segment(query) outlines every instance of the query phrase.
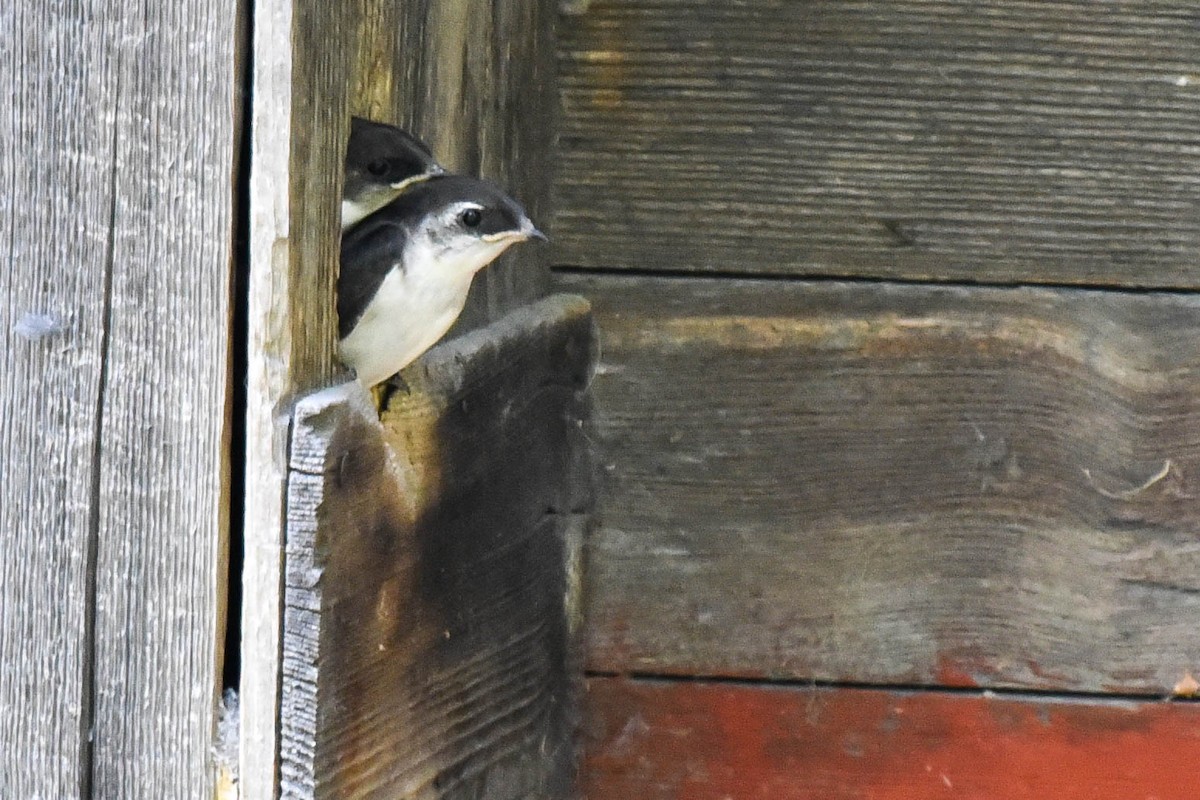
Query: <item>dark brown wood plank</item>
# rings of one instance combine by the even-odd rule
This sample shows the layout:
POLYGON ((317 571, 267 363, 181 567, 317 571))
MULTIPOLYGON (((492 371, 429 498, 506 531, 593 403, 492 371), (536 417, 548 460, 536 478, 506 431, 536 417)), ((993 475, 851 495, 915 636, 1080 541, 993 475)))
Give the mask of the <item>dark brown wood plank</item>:
POLYGON ((569 797, 574 768, 574 644, 579 623, 578 569, 583 529, 592 500, 587 438, 588 386, 595 358, 595 334, 586 301, 556 296, 435 349, 404 374, 412 392, 395 395, 381 420, 357 383, 334 388, 303 399, 298 406, 291 451, 282 723, 282 798, 557 799, 569 797))
POLYGON ((1184 295, 733 280, 563 277, 560 287, 592 298, 602 334, 603 359, 596 382, 598 443, 607 473, 601 528, 589 543, 588 664, 597 670, 1161 693, 1200 668, 1200 635, 1193 624, 1200 609, 1200 506, 1200 297, 1184 295))
POLYGON ((985 4, 933 0, 804 2, 696 0, 595 0, 571 4, 560 25, 560 77, 563 105, 555 263, 596 267, 898 277, 968 281, 1105 283, 1194 287, 1200 285, 1200 201, 1195 179, 1200 161, 1199 17, 1194 2, 1007 1, 985 4))
POLYGON ((106 303, 105 276, 112 250, 108 235, 112 215, 119 3, 91 3, 87 20, 76 3, 72 14, 46 4, 11 3, 0 6, 0 136, 0 427, 0 689, 0 798, 77 798, 86 788, 90 774, 89 751, 92 586, 96 453, 93 442, 99 436, 97 407, 102 381, 106 303))
POLYGON ((592 679, 588 681, 585 795, 588 799, 639 798, 646 800, 934 800, 938 798, 1002 798, 1006 800, 1126 800, 1133 798, 1192 800, 1197 784, 1190 755, 1200 743, 1200 708, 1194 704, 1141 703, 838 689, 817 689, 592 679))

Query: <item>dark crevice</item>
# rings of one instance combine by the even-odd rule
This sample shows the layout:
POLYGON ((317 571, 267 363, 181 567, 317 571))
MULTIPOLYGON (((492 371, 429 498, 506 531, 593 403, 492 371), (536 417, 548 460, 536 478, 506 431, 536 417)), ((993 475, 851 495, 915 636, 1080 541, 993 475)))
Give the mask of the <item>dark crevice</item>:
POLYGON ((688 683, 739 686, 751 688, 810 689, 843 689, 892 692, 899 694, 916 694, 920 693, 975 697, 992 696, 1010 699, 1103 702, 1117 703, 1170 701, 1175 702, 1199 702, 1200 698, 1179 697, 1150 692, 1112 692, 1092 690, 1046 689, 1011 687, 964 687, 917 683, 865 682, 837 680, 817 680, 797 678, 758 678, 709 674, 687 675, 638 671, 623 672, 599 670, 587 670, 584 677, 595 678, 622 679, 652 683, 684 684, 688 683))
POLYGON ((1014 289, 1019 288, 1105 292, 1143 295, 1158 294, 1192 296, 1200 293, 1200 289, 1171 286, 1081 282, 977 280, 956 279, 912 278, 900 276, 867 276, 832 273, 745 272, 733 270, 654 269, 565 265, 556 265, 552 267, 552 274, 568 276, 598 276, 637 279, 649 278, 699 280, 724 280, 805 283, 839 283, 857 285, 883 285, 968 288, 1014 289))
POLYGON ((223 689, 238 688, 241 672, 241 622, 243 602, 243 575, 245 544, 244 504, 248 357, 248 316, 250 248, 250 194, 252 83, 253 0, 241 0, 238 6, 239 23, 237 48, 240 58, 236 75, 240 102, 236 130, 238 138, 234 176, 233 269, 231 285, 230 370, 230 442, 229 547, 224 655, 221 678, 223 689))
MULTIPOLYGON (((100 337, 100 371, 96 394, 92 443, 90 500, 85 561, 85 597, 87 601, 84 616, 83 666, 80 725, 80 796, 82 800, 92 797, 94 782, 94 747, 96 711, 96 672, 97 572, 101 518, 102 470, 105 399, 108 381, 113 286, 115 267, 115 242, 117 219, 117 179, 119 168, 119 123, 114 121, 111 144, 112 164, 109 189, 110 201, 104 271, 101 332, 100 337)), ((118 59, 113 97, 119 110, 121 100, 121 66, 118 59)))

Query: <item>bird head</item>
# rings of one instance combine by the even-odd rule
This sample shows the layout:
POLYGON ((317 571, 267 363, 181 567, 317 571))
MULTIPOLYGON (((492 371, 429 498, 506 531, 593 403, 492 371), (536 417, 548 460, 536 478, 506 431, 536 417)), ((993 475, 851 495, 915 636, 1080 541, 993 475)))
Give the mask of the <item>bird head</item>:
POLYGON ((462 275, 473 274, 488 265, 514 244, 532 239, 545 241, 546 237, 535 226, 521 205, 498 187, 486 181, 459 176, 445 176, 433 179, 420 187, 424 211, 410 230, 412 241, 418 246, 427 248, 438 269, 449 270, 462 275))
POLYGON ((386 204, 412 184, 444 173, 444 169, 437 163, 427 145, 401 128, 355 117, 351 121, 351 130, 347 148, 342 209, 342 228, 346 229, 386 204))

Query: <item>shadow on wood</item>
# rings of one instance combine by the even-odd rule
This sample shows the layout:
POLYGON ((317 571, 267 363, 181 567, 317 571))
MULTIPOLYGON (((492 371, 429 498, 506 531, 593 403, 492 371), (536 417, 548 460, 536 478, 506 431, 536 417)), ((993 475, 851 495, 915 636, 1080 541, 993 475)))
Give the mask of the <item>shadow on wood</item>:
POLYGON ((588 304, 580 298, 558 296, 513 313, 499 322, 435 349, 404 375, 410 390, 396 392, 380 423, 365 393, 355 383, 326 390, 300 401, 294 421, 289 489, 281 729, 283 798, 562 798, 570 796, 574 770, 574 638, 578 617, 578 556, 592 497, 586 434, 587 390, 597 349, 588 304))

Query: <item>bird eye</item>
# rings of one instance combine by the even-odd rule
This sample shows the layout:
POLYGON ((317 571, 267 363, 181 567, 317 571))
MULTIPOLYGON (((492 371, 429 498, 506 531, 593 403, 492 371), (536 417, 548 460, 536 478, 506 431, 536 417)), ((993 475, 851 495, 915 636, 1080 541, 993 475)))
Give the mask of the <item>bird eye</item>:
POLYGON ((370 174, 377 177, 383 177, 389 172, 389 165, 387 161, 383 160, 378 160, 368 164, 367 169, 370 174))
POLYGON ((482 222, 482 215, 480 210, 475 208, 470 208, 463 211, 460 216, 460 220, 464 226, 471 228, 477 227, 482 222))

